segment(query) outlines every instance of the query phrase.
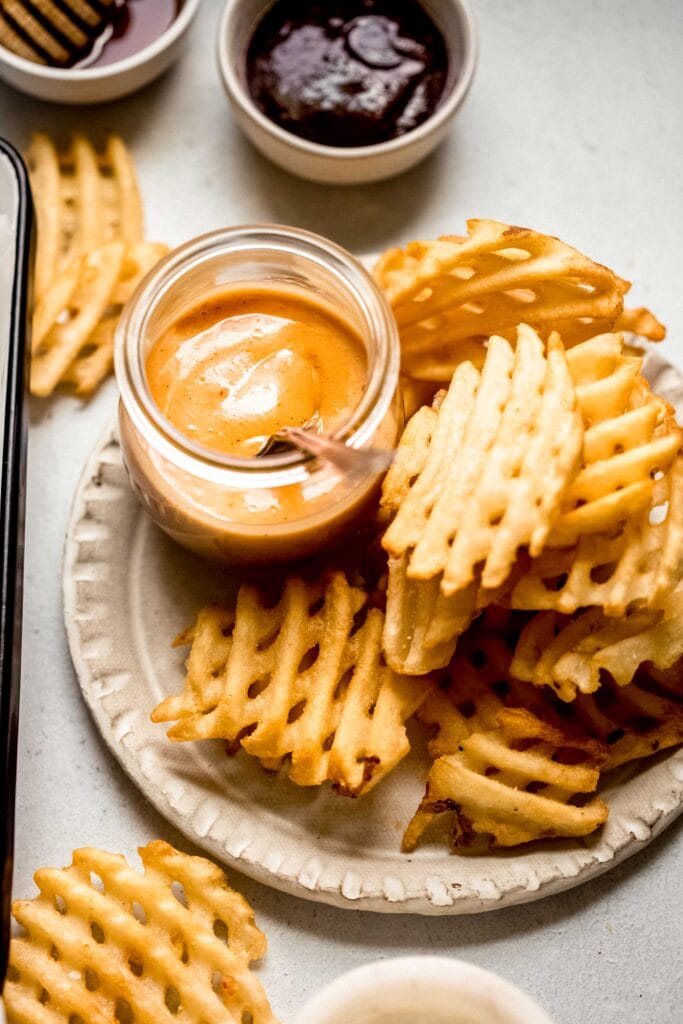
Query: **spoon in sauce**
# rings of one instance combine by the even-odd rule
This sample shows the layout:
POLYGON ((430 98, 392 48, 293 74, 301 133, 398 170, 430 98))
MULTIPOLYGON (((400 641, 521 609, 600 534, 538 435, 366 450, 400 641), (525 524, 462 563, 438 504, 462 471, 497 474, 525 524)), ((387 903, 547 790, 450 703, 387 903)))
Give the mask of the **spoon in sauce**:
POLYGON ((283 427, 267 439, 256 454, 257 458, 288 451, 295 447, 316 457, 324 459, 350 475, 357 475, 361 476, 384 473, 392 463, 395 454, 395 450, 374 448, 362 449, 351 448, 343 442, 319 432, 320 420, 317 413, 301 427, 283 427))

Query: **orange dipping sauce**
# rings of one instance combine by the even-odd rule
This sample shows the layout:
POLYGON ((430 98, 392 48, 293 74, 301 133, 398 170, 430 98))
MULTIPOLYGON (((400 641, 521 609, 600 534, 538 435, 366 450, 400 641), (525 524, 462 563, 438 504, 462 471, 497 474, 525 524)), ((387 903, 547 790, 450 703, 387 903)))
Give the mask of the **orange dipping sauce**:
POLYGON ((244 458, 254 457, 269 436, 286 426, 302 426, 315 416, 321 431, 332 434, 348 420, 363 395, 367 378, 367 363, 364 344, 351 325, 342 320, 332 309, 297 291, 254 286, 228 290, 184 312, 154 341, 146 360, 146 375, 152 396, 162 413, 180 432, 197 445, 222 454, 244 458))

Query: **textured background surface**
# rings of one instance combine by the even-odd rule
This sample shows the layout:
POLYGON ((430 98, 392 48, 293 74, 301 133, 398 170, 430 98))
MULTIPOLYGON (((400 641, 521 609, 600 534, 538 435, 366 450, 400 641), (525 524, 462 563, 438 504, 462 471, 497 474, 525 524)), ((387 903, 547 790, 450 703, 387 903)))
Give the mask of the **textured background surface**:
MULTIPOLYGON (((449 140, 433 158, 398 180, 349 191, 302 183, 273 168, 243 141, 227 112, 214 64, 213 47, 220 2, 206 0, 181 63, 163 79, 132 99, 83 112, 33 102, 0 85, 0 134, 21 145, 35 127, 64 133, 72 127, 122 131, 135 152, 147 206, 149 235, 173 243, 222 224, 276 219, 316 230, 359 252, 460 227, 466 215, 490 216, 550 230, 634 280, 633 300, 649 304, 669 326, 668 357, 683 364, 683 295, 679 257, 683 207, 680 169, 683 156, 683 6, 679 1, 531 0, 475 2, 481 33, 481 61, 474 87, 449 140)), ((680 850, 683 818, 647 850, 592 884, 546 901, 478 917, 439 920, 346 913, 279 895, 235 875, 233 879, 252 901, 271 944, 262 974, 276 1010, 286 1023, 313 990, 351 966, 398 953, 435 952, 469 959, 499 972, 534 994, 560 1024, 677 1024, 682 984, 680 850)), ((94 844, 128 853, 157 835, 187 847, 143 801, 104 748, 82 703, 68 655, 62 622, 60 585, 62 544, 70 500, 85 456, 111 414, 116 395, 112 383, 86 407, 65 396, 33 407, 30 458, 24 683, 21 720, 16 893, 29 895, 33 870, 41 864, 66 864, 75 845, 94 844)))

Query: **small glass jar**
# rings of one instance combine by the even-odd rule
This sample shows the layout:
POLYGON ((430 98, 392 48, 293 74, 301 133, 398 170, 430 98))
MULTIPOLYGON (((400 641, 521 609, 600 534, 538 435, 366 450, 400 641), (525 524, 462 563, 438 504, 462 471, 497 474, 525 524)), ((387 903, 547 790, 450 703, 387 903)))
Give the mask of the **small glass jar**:
POLYGON ((253 563, 300 559, 333 545, 372 515, 380 484, 379 476, 348 475, 331 465, 295 450, 258 458, 233 457, 198 446, 173 426, 153 401, 146 375, 146 358, 155 340, 185 311, 229 288, 263 286, 303 292, 330 306, 356 329, 366 348, 367 378, 363 396, 348 420, 334 435, 353 448, 394 447, 402 425, 402 407, 398 390, 400 351, 397 327, 385 297, 362 265, 339 246, 311 233, 291 228, 267 225, 220 230, 191 241, 167 256, 145 279, 123 311, 116 334, 115 363, 120 394, 119 429, 124 460, 135 492, 156 523, 180 544, 208 558, 231 563, 253 563))

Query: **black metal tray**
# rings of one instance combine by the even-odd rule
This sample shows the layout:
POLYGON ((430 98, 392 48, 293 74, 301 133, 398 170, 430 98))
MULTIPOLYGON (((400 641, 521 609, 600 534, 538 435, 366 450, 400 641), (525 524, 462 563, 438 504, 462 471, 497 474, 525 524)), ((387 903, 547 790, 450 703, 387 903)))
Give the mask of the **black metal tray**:
POLYGON ((5 978, 9 940, 14 827, 17 736, 20 676, 26 451, 27 447, 27 417, 28 317, 32 259, 33 212, 27 174, 20 157, 8 143, 0 139, 0 267, 0 448, 2 455, 0 486, 0 864, 2 868, 1 891, 0 988, 5 978))

